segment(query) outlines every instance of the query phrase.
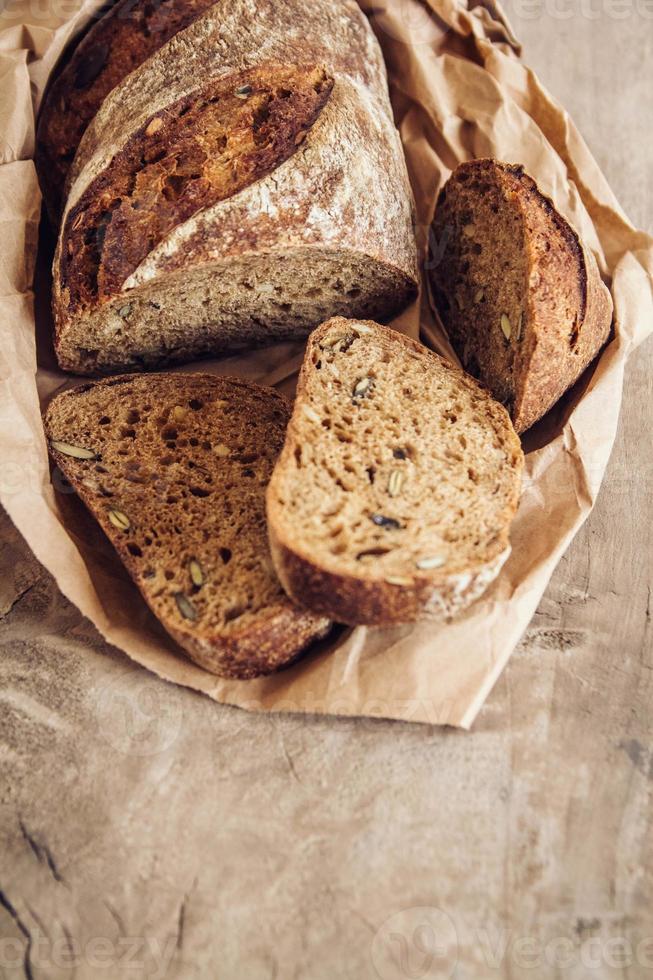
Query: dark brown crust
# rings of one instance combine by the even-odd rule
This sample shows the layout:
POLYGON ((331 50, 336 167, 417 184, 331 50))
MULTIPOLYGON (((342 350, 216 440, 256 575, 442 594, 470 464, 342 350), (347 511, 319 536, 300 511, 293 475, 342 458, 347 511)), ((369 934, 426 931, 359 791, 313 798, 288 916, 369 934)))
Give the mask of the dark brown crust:
POLYGON ((277 168, 297 151, 330 96, 334 80, 318 66, 265 65, 221 79, 167 107, 165 113, 153 115, 131 138, 66 215, 63 231, 67 244, 60 263, 61 284, 71 314, 117 295, 126 279, 171 230, 201 210, 232 197, 277 168))
POLYGON ((36 166, 47 209, 53 223, 57 223, 62 207, 62 197, 67 173, 85 129, 110 91, 177 33, 187 27, 212 6, 215 0, 120 0, 102 18, 93 24, 49 86, 42 104, 37 132, 36 166))
MULTIPOLYGON (((612 314, 612 301, 608 290, 602 282, 594 256, 587 250, 576 232, 521 166, 488 159, 479 159, 460 164, 439 194, 433 226, 436 242, 442 238, 451 196, 462 182, 474 178, 490 180, 503 190, 523 215, 527 268, 534 278, 525 285, 526 295, 523 300, 528 324, 515 360, 514 389, 509 403, 515 429, 522 433, 544 415, 574 383, 599 352, 609 337, 612 314), (543 266, 535 249, 536 232, 544 234, 555 248, 561 249, 555 265, 543 266), (572 323, 562 322, 556 304, 562 288, 574 297, 572 323)), ((466 359, 464 330, 459 337, 454 325, 457 314, 448 286, 453 280, 451 265, 443 261, 431 270, 431 283, 441 319, 464 366, 482 381, 490 383, 482 362, 475 358, 471 362, 466 359)), ((503 398, 505 391, 495 390, 496 397, 503 398)))
MULTIPOLYGON (((424 575, 414 579, 410 586, 378 581, 367 581, 347 575, 338 575, 318 566, 281 541, 271 520, 269 526, 270 545, 274 563, 281 582, 288 595, 313 613, 337 618, 342 624, 384 627, 407 624, 427 619, 440 620, 454 615, 478 595, 478 580, 484 569, 475 569, 475 575, 464 589, 459 589, 451 578, 424 575)), ((506 543, 505 553, 497 555, 496 567, 487 565, 487 586, 495 578, 508 554, 509 549, 506 543)))
MULTIPOLYGON (((87 130, 70 173, 69 211, 73 211, 88 189, 155 114, 165 116, 170 106, 192 94, 199 87, 270 62, 291 67, 298 59, 324 66, 335 82, 330 96, 298 151, 271 172, 215 206, 203 206, 187 220, 180 220, 127 278, 118 296, 84 306, 70 300, 74 277, 61 278, 62 260, 76 247, 63 228, 54 262, 52 303, 57 357, 65 370, 86 374, 162 365, 305 335, 316 323, 333 313, 388 318, 415 296, 418 277, 412 197, 399 137, 393 122, 381 52, 361 8, 348 0, 318 5, 309 0, 234 0, 214 7, 128 76, 107 98, 87 130), (283 278, 283 257, 299 258, 308 251, 314 261, 310 281, 298 296, 296 274, 291 284, 283 278), (268 287, 274 289, 263 318, 255 302, 268 287), (248 306, 238 299, 246 288, 251 290, 248 306), (242 275, 242 285, 231 276, 231 270, 242 275), (344 277, 337 266, 344 260, 344 277)), ((64 219, 67 228, 77 219, 64 219)))
POLYGON ((298 381, 295 405, 288 428, 285 443, 268 487, 267 498, 268 531, 273 562, 283 587, 290 596, 312 611, 351 625, 389 626, 414 622, 423 619, 441 619, 454 615, 481 594, 499 572, 510 551, 509 529, 519 502, 523 452, 505 409, 487 395, 488 414, 498 426, 510 434, 515 460, 514 494, 506 507, 497 532, 495 547, 484 565, 467 568, 454 574, 441 570, 414 573, 410 584, 394 584, 383 580, 345 574, 335 574, 319 564, 303 549, 301 542, 282 533, 275 484, 292 458, 299 443, 299 426, 308 373, 313 370, 313 348, 337 324, 356 326, 357 322, 376 331, 383 331, 383 344, 395 355, 399 346, 425 357, 437 359, 447 370, 457 372, 463 384, 484 391, 476 382, 420 343, 400 333, 370 321, 350 321, 333 317, 314 331, 310 336, 298 381))
MULTIPOLYGON (((285 601, 282 596, 277 604, 268 608, 257 623, 229 633, 210 632, 205 635, 197 627, 179 628, 175 622, 162 618, 162 625, 196 663, 221 677, 249 678, 270 673, 296 660, 310 644, 325 637, 331 628, 331 623, 285 601)), ((157 610, 143 582, 139 565, 128 549, 125 537, 113 527, 107 516, 107 509, 97 507, 97 494, 87 488, 81 480, 86 475, 83 465, 48 445, 51 457, 96 519, 122 561, 146 602, 156 615, 157 610)), ((145 380, 169 378, 171 384, 183 383, 193 386, 207 383, 232 386, 277 400, 287 410, 287 402, 277 391, 235 378, 217 378, 206 375, 175 375, 140 376, 145 380)), ((62 401, 74 399, 99 385, 105 388, 117 387, 134 381, 137 376, 126 375, 81 385, 62 393, 51 402, 44 416, 45 436, 52 438, 53 417, 61 410, 62 401)))

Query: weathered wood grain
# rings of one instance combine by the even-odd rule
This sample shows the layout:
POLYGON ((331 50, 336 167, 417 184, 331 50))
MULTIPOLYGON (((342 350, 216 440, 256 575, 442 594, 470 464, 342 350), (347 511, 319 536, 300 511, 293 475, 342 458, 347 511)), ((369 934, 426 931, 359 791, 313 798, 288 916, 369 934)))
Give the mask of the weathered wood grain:
MULTIPOLYGON (((471 734, 384 722, 247 715, 162 683, 109 649, 61 596, 4 517, 0 525, 0 977, 303 978, 522 978, 653 977, 653 792, 652 455, 653 349, 650 343, 631 360, 618 441, 596 509, 561 564, 517 653, 497 685, 471 734), (389 967, 381 952, 392 946, 403 966, 389 967)), ((616 19, 596 0, 594 20, 582 15, 580 4, 559 2, 532 20, 533 4, 511 10, 515 31, 525 42, 525 57, 570 110, 635 223, 649 227, 653 220, 650 172, 651 138, 641 122, 651 117, 653 29, 634 2, 626 18, 616 19), (550 13, 570 9, 570 19, 550 13)))

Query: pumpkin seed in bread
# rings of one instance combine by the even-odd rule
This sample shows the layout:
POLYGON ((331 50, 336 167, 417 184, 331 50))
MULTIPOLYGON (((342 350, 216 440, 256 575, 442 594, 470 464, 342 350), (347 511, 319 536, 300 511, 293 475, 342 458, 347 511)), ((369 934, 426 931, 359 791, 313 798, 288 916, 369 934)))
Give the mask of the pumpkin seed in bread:
POLYGON ((523 455, 506 410, 470 377, 420 344, 392 330, 371 322, 332 318, 311 334, 299 380, 297 396, 284 447, 267 490, 267 512, 272 554, 276 570, 287 593, 313 611, 350 624, 384 625, 451 616, 477 598, 497 575, 509 553, 509 528, 518 503, 523 455))
POLYGON ((289 408, 278 392, 243 381, 203 375, 160 374, 113 378, 64 391, 51 402, 44 420, 52 458, 101 525, 155 615, 195 662, 222 676, 247 678, 272 671, 294 660, 314 640, 328 633, 328 619, 303 611, 286 597, 274 573, 267 543, 264 497, 266 485, 283 442, 289 408))

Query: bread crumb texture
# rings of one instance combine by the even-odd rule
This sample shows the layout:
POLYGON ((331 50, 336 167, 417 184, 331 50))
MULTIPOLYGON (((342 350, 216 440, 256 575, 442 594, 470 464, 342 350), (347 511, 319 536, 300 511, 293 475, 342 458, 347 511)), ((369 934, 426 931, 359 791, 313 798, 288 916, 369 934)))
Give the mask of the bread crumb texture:
POLYGON ((329 621, 300 611, 285 595, 273 569, 267 541, 264 498, 266 487, 283 441, 289 411, 284 399, 273 390, 237 380, 200 375, 157 375, 120 377, 71 389, 52 400, 45 422, 52 457, 102 526, 156 616, 197 662, 220 675, 246 677, 268 672, 294 659, 313 640, 326 634, 329 621))
POLYGON ((509 527, 519 499, 522 452, 506 411, 470 378, 434 353, 396 332, 372 323, 335 318, 322 326, 310 338, 287 440, 268 492, 268 514, 278 571, 291 596, 302 594, 310 607, 330 611, 346 622, 390 622, 451 613, 476 593, 473 583, 486 587, 507 556, 509 527), (303 579, 313 581, 316 595, 309 600, 303 579))

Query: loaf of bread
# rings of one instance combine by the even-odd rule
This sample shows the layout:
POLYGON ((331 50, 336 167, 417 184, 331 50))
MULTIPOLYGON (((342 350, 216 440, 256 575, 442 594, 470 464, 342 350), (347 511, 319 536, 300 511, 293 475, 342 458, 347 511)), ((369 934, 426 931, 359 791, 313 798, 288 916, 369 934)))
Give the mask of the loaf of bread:
POLYGON ((545 414, 590 364, 608 339, 612 316, 611 295, 601 280, 596 261, 569 224, 521 167, 486 158, 463 163, 455 170, 439 195, 434 219, 430 277, 436 306, 450 339, 465 369, 488 386, 496 398, 508 407, 517 432, 524 431, 545 414))
POLYGON ((58 360, 64 369, 84 374, 154 366, 305 335, 320 321, 335 313, 388 318, 416 296, 417 274, 412 201, 400 140, 393 122, 381 52, 367 21, 353 0, 262 0, 221 0, 124 79, 106 99, 84 136, 69 175, 72 181, 54 264, 53 302, 58 360))
POLYGON ((479 597, 499 572, 509 553, 509 529, 519 500, 523 453, 506 410, 469 376, 417 342, 378 324, 335 318, 322 325, 310 337, 298 384, 297 397, 284 446, 267 491, 267 511, 272 557, 285 592, 312 611, 351 624, 386 625, 451 616, 479 597))
POLYGON ((310 643, 329 632, 328 619, 300 610, 286 597, 273 570, 266 533, 265 489, 283 442, 289 409, 279 393, 247 382, 204 375, 119 376, 74 388, 57 396, 46 411, 45 426, 51 456, 105 531, 154 614, 194 661, 210 671, 223 676, 247 678, 272 671, 294 660, 310 643))
POLYGON ((119 0, 107 13, 93 24, 50 82, 41 107, 38 124, 35 162, 46 207, 53 223, 57 223, 61 212, 66 177, 83 133, 106 97, 124 78, 179 31, 184 29, 211 6, 214 0, 159 0, 154 5, 148 0, 119 0))

